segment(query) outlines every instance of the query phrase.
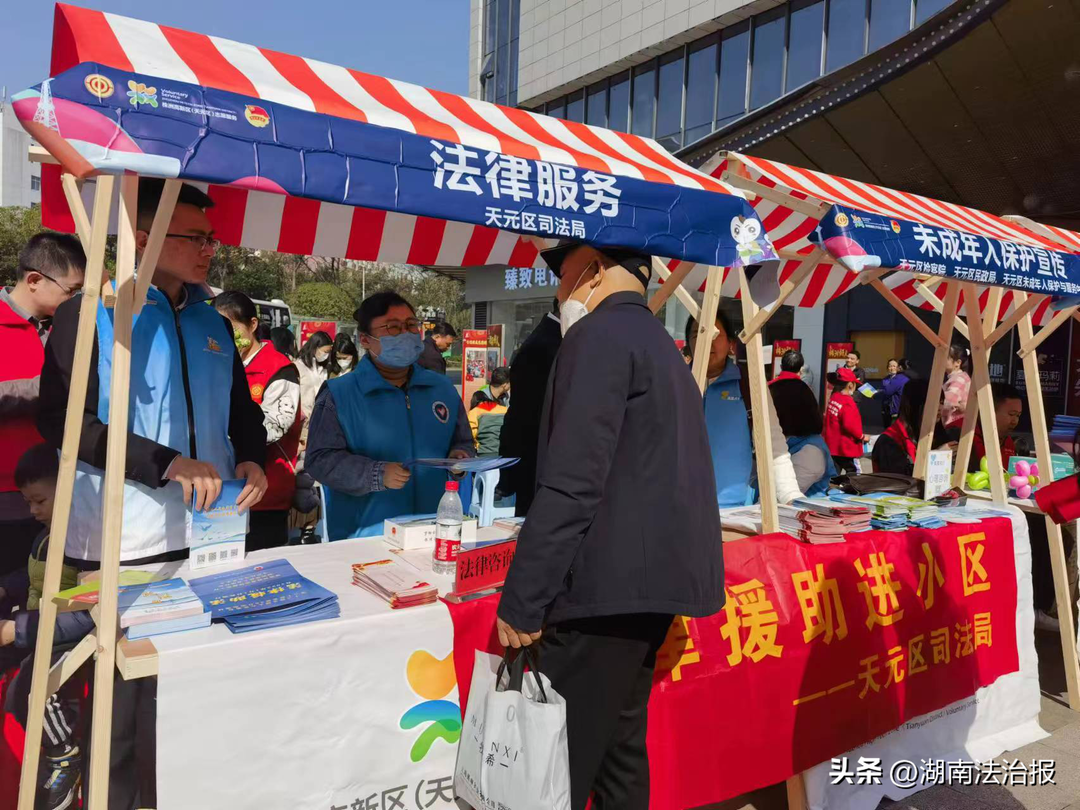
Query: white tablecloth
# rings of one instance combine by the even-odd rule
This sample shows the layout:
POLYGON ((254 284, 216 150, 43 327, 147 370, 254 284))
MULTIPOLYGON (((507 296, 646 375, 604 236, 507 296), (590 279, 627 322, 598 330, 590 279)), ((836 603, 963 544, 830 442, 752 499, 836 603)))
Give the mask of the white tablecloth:
POLYGON ((351 584, 351 565, 364 553, 385 546, 379 538, 268 550, 251 554, 243 564, 281 558, 289 559, 300 573, 340 595, 341 618, 235 636, 223 625, 153 639, 160 653, 157 719, 158 807, 162 810, 277 808, 293 810, 439 809, 452 807, 451 789, 460 717, 452 654, 453 629, 444 604, 395 611, 376 597, 351 584))

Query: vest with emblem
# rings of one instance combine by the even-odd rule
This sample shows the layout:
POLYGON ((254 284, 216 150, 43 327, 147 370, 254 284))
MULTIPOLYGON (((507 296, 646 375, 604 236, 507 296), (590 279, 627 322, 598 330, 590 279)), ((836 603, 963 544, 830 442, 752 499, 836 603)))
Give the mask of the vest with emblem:
MULTIPOLYGON (((461 401, 450 379, 413 364, 409 384, 400 389, 387 382, 366 354, 352 373, 329 380, 325 385, 333 399, 348 451, 379 461, 403 462, 417 458, 446 458, 455 434, 461 401)), ((409 482, 400 490, 387 489, 358 497, 326 487, 328 534, 331 540, 382 534, 384 519, 410 514, 434 513, 445 488, 446 474, 443 470, 414 466, 409 482)))
POLYGON ((720 376, 706 389, 704 398, 705 416, 716 482, 717 500, 720 507, 742 506, 754 501, 754 492, 750 485, 753 464, 751 439, 746 406, 740 390, 741 373, 734 360, 729 360, 720 376))
MULTIPOLYGON (((223 479, 234 478, 235 456, 228 435, 233 365, 236 350, 226 321, 207 302, 209 290, 188 284, 186 305, 175 311, 164 293, 151 286, 144 309, 134 318, 131 348, 128 431, 169 447, 184 456, 193 456, 214 465, 223 479)), ((180 483, 168 482, 155 490, 129 480, 125 481, 121 560, 130 560, 182 549, 186 546, 186 521, 188 510, 180 483)), ((103 482, 102 470, 80 461, 77 467, 66 547, 67 555, 77 559, 100 560, 103 482)), ((114 311, 99 303, 96 321, 99 387, 96 408, 99 420, 108 424, 112 362, 114 311)))
MULTIPOLYGON (((298 406, 294 423, 281 439, 268 445, 267 450, 266 473, 268 484, 267 492, 252 511, 285 510, 290 508, 296 486, 295 466, 297 461, 302 423, 302 414, 298 406)), ((271 343, 263 342, 260 349, 245 367, 245 371, 252 399, 260 405, 274 375, 284 368, 292 366, 292 362, 284 355, 277 351, 271 343)))

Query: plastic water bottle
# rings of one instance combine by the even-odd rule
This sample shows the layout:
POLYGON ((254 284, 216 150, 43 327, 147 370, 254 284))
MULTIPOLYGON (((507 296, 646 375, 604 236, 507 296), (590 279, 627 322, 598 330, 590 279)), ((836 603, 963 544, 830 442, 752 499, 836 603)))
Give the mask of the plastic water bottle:
POLYGON ((446 482, 444 495, 440 499, 437 512, 435 540, 435 548, 433 556, 433 569, 436 574, 456 575, 457 557, 461 542, 463 517, 462 505, 458 490, 459 486, 457 481, 450 480, 446 482))

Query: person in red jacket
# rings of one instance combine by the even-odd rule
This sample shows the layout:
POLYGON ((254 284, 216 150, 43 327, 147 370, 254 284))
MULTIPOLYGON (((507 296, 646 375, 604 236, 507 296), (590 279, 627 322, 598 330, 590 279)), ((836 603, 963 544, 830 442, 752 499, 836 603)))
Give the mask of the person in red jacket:
POLYGON ((256 334, 260 322, 255 305, 247 295, 234 291, 225 291, 214 298, 214 306, 232 325, 235 341, 243 363, 252 398, 262 409, 267 437, 266 472, 268 487, 263 499, 251 510, 247 543, 247 551, 286 545, 288 541, 288 517, 296 487, 296 469, 303 418, 301 413, 299 375, 297 368, 288 357, 275 349, 269 341, 259 341, 256 334))
POLYGON ((44 346, 55 310, 82 288, 86 261, 80 242, 73 236, 55 233, 41 233, 31 237, 20 253, 16 270, 16 285, 9 291, 0 289, 0 393, 0 575, 25 567, 31 544, 43 528, 32 516, 15 483, 14 473, 17 462, 25 451, 43 441, 36 427, 40 376, 44 360, 44 346))
POLYGON ((842 367, 836 371, 836 377, 841 387, 834 391, 825 412, 823 437, 830 450, 837 470, 850 473, 857 473, 855 459, 863 455, 863 442, 867 439, 863 433, 862 418, 857 405, 853 398, 858 382, 856 375, 850 368, 842 367))

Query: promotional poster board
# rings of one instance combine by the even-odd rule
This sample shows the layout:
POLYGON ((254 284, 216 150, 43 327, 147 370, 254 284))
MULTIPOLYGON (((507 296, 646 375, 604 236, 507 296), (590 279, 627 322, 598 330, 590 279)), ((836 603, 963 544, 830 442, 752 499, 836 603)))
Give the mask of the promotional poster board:
POLYGON ((335 339, 337 332, 337 324, 333 321, 319 321, 305 320, 300 322, 299 344, 298 348, 302 348, 308 339, 315 333, 319 331, 323 331, 327 333, 331 339, 335 339))
POLYGON ((504 365, 503 345, 504 327, 503 323, 488 326, 487 333, 487 376, 489 379, 492 372, 497 368, 504 365))
POLYGON ((487 383, 488 365, 488 330, 467 330, 462 332, 462 399, 467 408, 471 401, 472 395, 487 383))
POLYGON ((789 351, 801 351, 801 339, 790 339, 788 340, 775 340, 772 345, 773 367, 772 377, 774 378, 781 372, 781 366, 780 362, 784 354, 789 351))

